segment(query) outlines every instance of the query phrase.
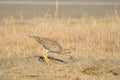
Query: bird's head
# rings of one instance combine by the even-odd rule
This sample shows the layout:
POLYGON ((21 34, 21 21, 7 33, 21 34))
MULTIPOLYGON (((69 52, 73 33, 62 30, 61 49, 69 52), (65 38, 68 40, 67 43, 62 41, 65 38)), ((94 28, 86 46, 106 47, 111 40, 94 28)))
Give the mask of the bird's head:
POLYGON ((34 39, 38 42, 41 43, 43 40, 43 38, 35 36, 30 36, 29 37, 34 39))

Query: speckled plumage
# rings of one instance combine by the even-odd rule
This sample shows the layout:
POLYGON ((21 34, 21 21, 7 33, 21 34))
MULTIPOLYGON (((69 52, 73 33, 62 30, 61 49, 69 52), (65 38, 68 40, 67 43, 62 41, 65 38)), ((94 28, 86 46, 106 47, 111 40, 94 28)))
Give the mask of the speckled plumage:
POLYGON ((39 43, 47 50, 50 52, 55 53, 63 54, 66 55, 70 53, 70 50, 64 49, 58 44, 58 42, 49 38, 38 37, 36 36, 29 36, 34 39, 39 43))

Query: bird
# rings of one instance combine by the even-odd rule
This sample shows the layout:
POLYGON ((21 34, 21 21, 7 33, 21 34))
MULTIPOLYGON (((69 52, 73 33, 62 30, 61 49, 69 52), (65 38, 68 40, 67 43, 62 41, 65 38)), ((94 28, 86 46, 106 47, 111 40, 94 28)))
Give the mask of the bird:
POLYGON ((45 60, 48 65, 51 65, 52 63, 48 58, 48 53, 51 53, 49 52, 53 53, 57 53, 63 55, 67 55, 65 56, 71 57, 70 53, 72 52, 68 49, 63 49, 59 43, 55 40, 53 40, 50 38, 41 37, 35 36, 28 36, 30 37, 37 41, 40 45, 41 44, 46 51, 47 52, 44 52, 42 56, 43 56, 45 60))

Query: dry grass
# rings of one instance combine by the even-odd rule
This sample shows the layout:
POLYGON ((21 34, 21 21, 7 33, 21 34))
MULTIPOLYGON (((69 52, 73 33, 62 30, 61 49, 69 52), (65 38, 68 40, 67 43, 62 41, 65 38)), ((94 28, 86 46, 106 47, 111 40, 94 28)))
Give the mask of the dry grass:
MULTIPOLYGON (((84 64, 85 65, 93 61, 101 59, 108 59, 112 60, 119 61, 120 55, 120 16, 116 14, 112 15, 114 16, 111 16, 103 18, 98 18, 98 19, 90 17, 89 18, 85 17, 83 17, 79 19, 63 18, 59 19, 51 18, 36 18, 28 20, 22 19, 22 18, 17 20, 17 19, 12 18, 12 17, 8 19, 3 19, 0 24, 0 50, 1 66, 6 66, 4 67, 0 67, 1 71, 0 75, 1 79, 8 80, 8 78, 16 80, 30 80, 34 78, 36 80, 52 80, 56 80, 57 77, 57 80, 69 80, 67 79, 74 80, 105 80, 110 80, 111 73, 110 75, 101 76, 97 76, 91 77, 92 76, 82 74, 82 67, 80 67, 84 64), (39 44, 35 41, 27 36, 29 35, 33 35, 45 37, 52 38, 58 41, 64 48, 69 48, 72 52, 72 54, 75 58, 76 62, 67 64, 58 63, 54 65, 50 66, 41 63, 35 59, 31 58, 31 60, 25 60, 22 58, 28 57, 32 57, 38 55, 42 55, 43 50, 39 44), (2 59, 7 59, 7 61, 12 61, 7 63, 6 65, 7 62, 3 63, 2 59), (3 73, 7 75, 3 76, 3 73), (30 66, 32 67, 27 67, 30 66), (45 70, 48 69, 50 70, 45 70), (11 59, 12 56, 12 60, 11 59)), ((65 60, 67 58, 60 55, 55 54, 55 55, 51 54, 51 56, 65 60)), ((117 80, 117 78, 113 76, 112 76, 111 80, 117 80)))

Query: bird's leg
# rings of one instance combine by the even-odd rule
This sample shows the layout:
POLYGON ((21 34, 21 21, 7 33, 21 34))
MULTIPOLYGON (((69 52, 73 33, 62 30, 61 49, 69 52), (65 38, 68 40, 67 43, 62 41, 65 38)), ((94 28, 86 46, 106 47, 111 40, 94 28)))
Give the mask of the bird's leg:
POLYGON ((48 65, 51 65, 52 63, 48 58, 48 57, 47 53, 43 53, 43 56, 45 60, 48 65))

